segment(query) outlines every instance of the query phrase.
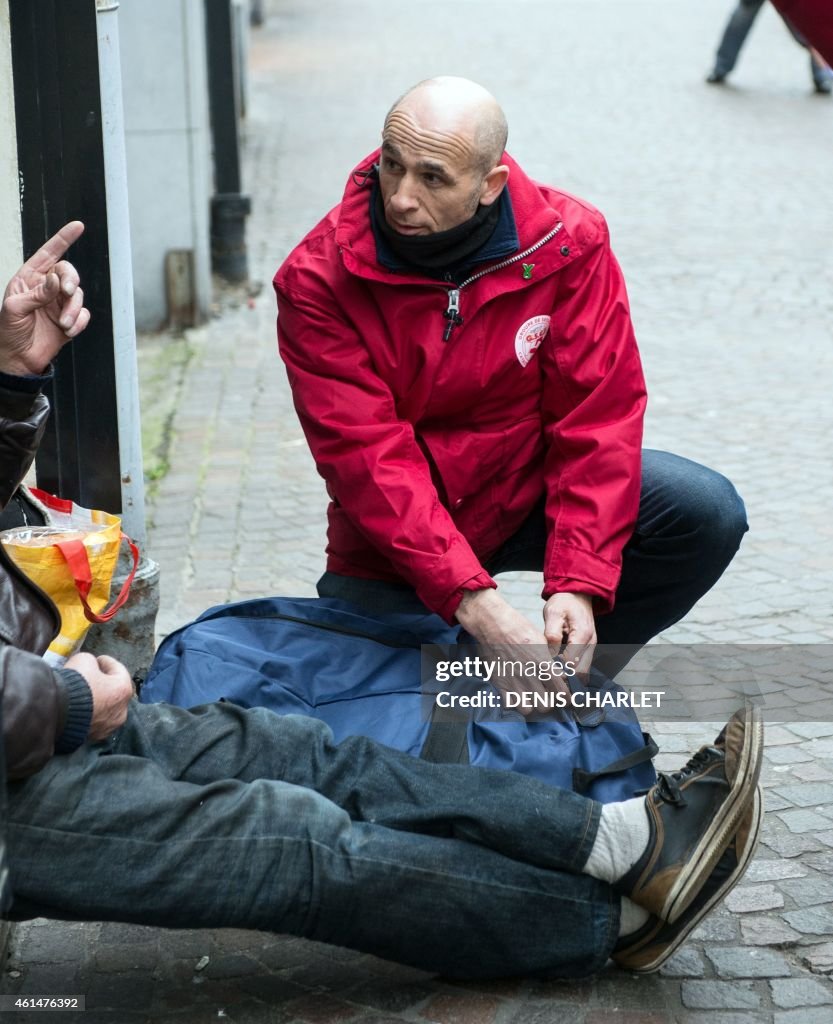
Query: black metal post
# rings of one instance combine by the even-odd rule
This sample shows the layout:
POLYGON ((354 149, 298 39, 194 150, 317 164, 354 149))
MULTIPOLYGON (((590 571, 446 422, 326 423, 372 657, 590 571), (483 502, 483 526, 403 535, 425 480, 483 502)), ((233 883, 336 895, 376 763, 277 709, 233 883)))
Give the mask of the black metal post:
POLYGON ((241 192, 240 148, 234 38, 230 0, 204 0, 205 11, 210 117, 214 163, 215 194, 211 206, 211 240, 212 270, 232 282, 244 281, 248 277, 247 254, 245 236, 245 220, 251 209, 251 198, 241 192))
POLYGON ((83 505, 118 512, 122 509, 103 150, 102 143, 95 0, 9 0, 24 251, 28 257, 67 220, 82 219, 87 229, 69 255, 79 271, 92 321, 82 336, 66 346, 55 362, 55 378, 51 387, 52 417, 36 461, 39 485, 83 505))

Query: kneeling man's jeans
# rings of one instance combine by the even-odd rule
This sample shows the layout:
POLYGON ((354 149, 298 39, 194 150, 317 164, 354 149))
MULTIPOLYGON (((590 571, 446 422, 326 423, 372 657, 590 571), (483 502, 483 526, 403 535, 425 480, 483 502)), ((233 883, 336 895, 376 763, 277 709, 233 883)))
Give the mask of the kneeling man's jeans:
POLYGON ((319 721, 219 703, 189 711, 166 705, 132 703, 126 725, 109 741, 53 758, 38 775, 9 785, 9 859, 16 914, 121 921, 182 928, 230 926, 283 932, 346 946, 456 978, 542 973, 552 976, 582 976, 602 968, 617 937, 620 902, 608 885, 578 873, 589 855, 599 822, 599 804, 510 772, 425 763, 357 736, 335 745, 329 728, 319 721))

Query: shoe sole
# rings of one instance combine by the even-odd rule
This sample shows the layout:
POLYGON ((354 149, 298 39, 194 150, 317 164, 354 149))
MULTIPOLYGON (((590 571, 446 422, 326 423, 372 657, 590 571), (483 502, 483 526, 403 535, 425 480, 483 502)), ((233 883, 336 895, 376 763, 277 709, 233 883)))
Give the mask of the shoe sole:
POLYGON ((763 798, 757 786, 752 798, 753 817, 749 833, 750 839, 739 858, 737 868, 707 902, 680 931, 676 937, 649 963, 635 968, 629 968, 620 964, 625 969, 638 974, 653 973, 660 969, 682 944, 708 913, 723 900, 742 877, 757 848, 759 842, 763 812, 763 798))
POLYGON ((698 893, 732 839, 742 818, 755 794, 761 767, 764 742, 764 730, 761 712, 755 705, 747 704, 744 710, 744 740, 738 763, 737 773, 724 803, 690 857, 688 870, 681 871, 675 883, 671 888, 658 916, 670 923, 675 922, 685 911, 698 893))

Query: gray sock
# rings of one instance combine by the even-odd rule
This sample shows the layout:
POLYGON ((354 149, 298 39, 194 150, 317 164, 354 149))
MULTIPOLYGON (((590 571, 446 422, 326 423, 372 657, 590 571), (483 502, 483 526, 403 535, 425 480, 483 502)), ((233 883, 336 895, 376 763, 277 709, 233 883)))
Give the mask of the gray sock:
POLYGON ((645 851, 650 837, 650 829, 644 797, 638 797, 630 800, 603 805, 598 830, 591 852, 582 872, 607 883, 614 883, 627 872, 645 851))

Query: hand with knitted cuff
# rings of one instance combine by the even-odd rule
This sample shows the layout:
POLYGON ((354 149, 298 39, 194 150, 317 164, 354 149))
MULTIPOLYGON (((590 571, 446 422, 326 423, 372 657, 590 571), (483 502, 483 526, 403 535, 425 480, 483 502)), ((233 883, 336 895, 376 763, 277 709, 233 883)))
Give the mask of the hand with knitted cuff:
POLYGON ((87 739, 91 742, 96 742, 107 738, 126 721, 128 705, 134 694, 133 682, 126 667, 116 660, 108 656, 95 656, 81 652, 67 660, 65 667, 78 673, 85 679, 91 690, 93 701, 92 719, 87 739))
POLYGON ((91 314, 84 306, 84 297, 75 266, 62 258, 71 245, 81 237, 85 227, 81 221, 72 221, 63 227, 26 262, 9 282, 0 307, 0 372, 14 376, 41 376, 46 373, 52 360, 66 343, 86 328, 91 314))
POLYGON ((55 754, 71 754, 88 740, 93 712, 93 699, 90 687, 85 678, 76 671, 64 667, 55 670, 61 682, 66 700, 66 713, 61 731, 55 740, 55 754))

